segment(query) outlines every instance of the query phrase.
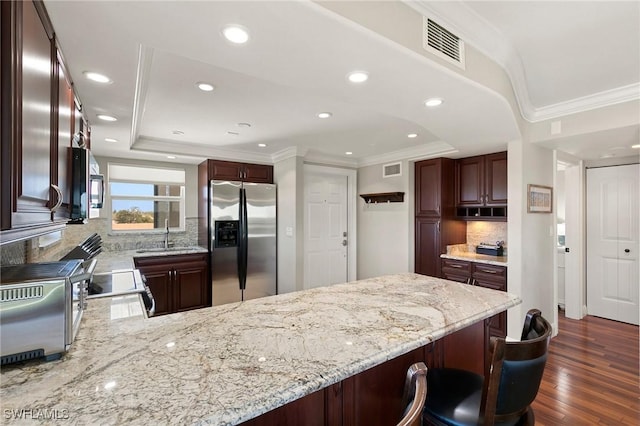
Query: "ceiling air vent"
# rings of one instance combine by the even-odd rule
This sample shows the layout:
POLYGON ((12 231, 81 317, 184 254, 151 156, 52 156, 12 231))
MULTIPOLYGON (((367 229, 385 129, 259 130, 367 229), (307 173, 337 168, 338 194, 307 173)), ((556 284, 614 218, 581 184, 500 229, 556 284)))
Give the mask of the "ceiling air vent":
POLYGON ((428 51, 464 69, 465 65, 464 56, 464 43, 460 38, 443 27, 428 17, 423 17, 424 24, 423 35, 423 47, 428 51))

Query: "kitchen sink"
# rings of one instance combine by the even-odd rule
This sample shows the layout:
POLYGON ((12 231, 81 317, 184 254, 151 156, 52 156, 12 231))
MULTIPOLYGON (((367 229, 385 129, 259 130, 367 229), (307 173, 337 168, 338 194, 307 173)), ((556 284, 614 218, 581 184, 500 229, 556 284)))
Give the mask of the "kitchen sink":
POLYGON ((185 247, 178 247, 160 248, 156 248, 142 249, 135 251, 138 253, 153 253, 176 252, 180 252, 197 251, 202 249, 196 246, 187 246, 185 247))

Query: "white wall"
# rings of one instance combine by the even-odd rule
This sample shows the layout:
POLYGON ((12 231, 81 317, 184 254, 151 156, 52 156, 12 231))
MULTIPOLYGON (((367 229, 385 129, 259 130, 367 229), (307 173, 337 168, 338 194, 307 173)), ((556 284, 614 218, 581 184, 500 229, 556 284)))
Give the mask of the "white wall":
POLYGON ((519 340, 525 313, 532 308, 540 309, 543 315, 552 322, 556 314, 554 303, 554 259, 555 249, 554 214, 527 213, 527 184, 535 184, 552 186, 555 165, 552 151, 524 141, 511 141, 508 146, 508 207, 509 211, 508 230, 509 251, 508 264, 508 291, 517 295, 522 299, 522 304, 508 310, 508 337, 519 340))
POLYGON ((409 219, 412 215, 410 199, 413 199, 413 191, 410 187, 409 182, 410 178, 409 167, 413 168, 413 163, 402 161, 402 175, 398 177, 382 178, 382 164, 368 166, 358 169, 358 194, 389 192, 405 192, 404 203, 388 203, 367 205, 362 198, 358 197, 357 207, 358 247, 358 263, 357 278, 362 279, 383 275, 409 271, 410 248, 413 240, 412 230, 413 226, 409 219))
POLYGON ((277 232, 278 270, 277 274, 278 290, 279 294, 302 290, 303 278, 303 239, 304 235, 303 228, 303 158, 295 156, 275 163, 274 168, 274 180, 277 185, 278 197, 277 209, 278 215, 277 232))

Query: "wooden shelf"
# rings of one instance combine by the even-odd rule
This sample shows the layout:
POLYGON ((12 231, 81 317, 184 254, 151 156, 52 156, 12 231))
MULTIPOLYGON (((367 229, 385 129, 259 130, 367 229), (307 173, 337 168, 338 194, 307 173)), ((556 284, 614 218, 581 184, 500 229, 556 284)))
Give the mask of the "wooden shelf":
POLYGON ((381 193, 359 194, 364 199, 367 204, 372 203, 381 203, 400 202, 404 202, 404 192, 389 192, 385 193, 381 193))
POLYGON ((458 206, 456 210, 456 214, 459 219, 471 221, 507 221, 507 206, 479 207, 462 207, 458 206))

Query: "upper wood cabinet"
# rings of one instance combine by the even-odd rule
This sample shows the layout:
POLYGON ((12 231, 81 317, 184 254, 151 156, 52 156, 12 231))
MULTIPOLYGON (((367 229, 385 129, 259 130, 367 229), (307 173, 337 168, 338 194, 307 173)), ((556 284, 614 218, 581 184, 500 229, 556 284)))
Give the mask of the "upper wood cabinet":
MULTIPOLYGON (((54 35, 54 30, 42 1, 2 1, 0 5, 0 33, 1 37, 0 70, 0 123, 1 165, 0 176, 3 186, 0 199, 0 218, 1 242, 5 243, 43 234, 64 227, 69 217, 69 206, 71 187, 69 149, 78 119, 74 106, 75 97, 72 81, 66 69, 54 35)), ((88 133, 88 123, 82 118, 84 125, 88 133)))
MULTIPOLYGON (((52 129, 55 121, 53 112, 58 88, 53 79, 54 53, 53 32, 42 3, 24 2, 0 2, 1 20, 1 102, 2 185, 2 230, 19 229, 52 225, 53 211, 60 207, 62 196, 54 180, 54 169, 51 165, 57 161, 57 152, 53 149, 55 138, 52 129)), ((7 240, 4 232, 3 241, 7 240)))
POLYGON ((456 160, 456 193, 457 217, 476 220, 506 220, 508 196, 507 187, 507 151, 492 154, 465 158, 456 160))
POLYGON ((58 51, 55 71, 57 83, 57 105, 55 105, 54 116, 58 118, 54 122, 54 134, 55 134, 53 151, 56 156, 56 161, 52 161, 52 175, 51 180, 58 188, 62 197, 62 201, 58 209, 54 210, 54 219, 67 220, 70 216, 71 184, 71 165, 69 149, 72 145, 75 109, 73 89, 64 65, 60 52, 58 51))
POLYGON ((273 183, 273 166, 269 165, 254 164, 215 160, 207 160, 208 164, 209 179, 231 180, 260 183, 273 183))

